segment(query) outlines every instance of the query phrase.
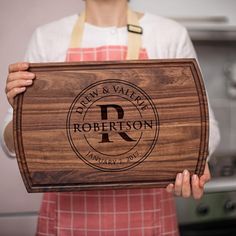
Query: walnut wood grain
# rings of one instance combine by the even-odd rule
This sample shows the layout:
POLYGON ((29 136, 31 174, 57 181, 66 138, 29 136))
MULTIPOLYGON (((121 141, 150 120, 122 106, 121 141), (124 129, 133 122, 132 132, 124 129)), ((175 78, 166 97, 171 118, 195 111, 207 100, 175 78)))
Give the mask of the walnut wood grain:
POLYGON ((208 152, 208 111, 206 94, 203 81, 197 64, 194 59, 176 59, 172 60, 156 60, 104 62, 54 63, 46 63, 30 64, 29 70, 37 75, 33 85, 15 99, 14 110, 14 141, 19 168, 26 187, 29 192, 59 191, 75 191, 93 189, 149 187, 163 187, 174 181, 176 173, 187 169, 192 173, 202 175, 208 152))

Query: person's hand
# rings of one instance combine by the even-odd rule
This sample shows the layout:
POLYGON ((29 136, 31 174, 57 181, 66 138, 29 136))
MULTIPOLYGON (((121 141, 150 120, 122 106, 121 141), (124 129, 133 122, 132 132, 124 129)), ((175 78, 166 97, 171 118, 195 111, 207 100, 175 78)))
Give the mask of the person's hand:
POLYGON ((167 192, 176 194, 174 195, 177 196, 181 196, 185 198, 187 198, 191 196, 195 199, 200 199, 202 196, 204 192, 204 187, 205 183, 209 181, 211 177, 209 169, 208 164, 206 164, 203 175, 199 178, 195 173, 191 178, 189 171, 184 169, 183 173, 177 173, 174 185, 173 183, 169 184, 166 188, 167 192))
POLYGON ((7 96, 7 98, 11 106, 13 106, 14 97, 19 94, 25 91, 27 86, 30 86, 33 82, 34 77, 35 79, 35 74, 27 71, 27 70, 29 67, 29 63, 25 62, 19 62, 21 63, 17 63, 9 65, 9 73, 7 78, 5 91, 7 96))

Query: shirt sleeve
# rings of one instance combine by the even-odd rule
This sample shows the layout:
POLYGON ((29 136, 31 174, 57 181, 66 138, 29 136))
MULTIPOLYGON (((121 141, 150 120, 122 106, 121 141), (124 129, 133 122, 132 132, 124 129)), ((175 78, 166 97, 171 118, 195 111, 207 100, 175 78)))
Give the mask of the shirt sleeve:
POLYGON ((196 58, 197 60, 197 56, 194 47, 187 31, 186 28, 182 27, 179 34, 179 38, 176 51, 176 58, 196 58))
POLYGON ((43 46, 43 42, 42 35, 40 31, 40 28, 37 28, 32 35, 27 48, 24 58, 25 61, 33 63, 42 62, 46 62, 47 60, 47 54, 45 51, 45 47, 43 46))
POLYGON ((10 157, 15 157, 15 152, 11 152, 8 148, 5 142, 4 136, 4 132, 6 127, 11 120, 12 120, 13 116, 13 109, 11 108, 9 108, 5 117, 4 122, 3 120, 3 125, 1 127, 1 146, 4 152, 10 157))
MULTIPOLYGON (((41 36, 39 29, 36 29, 31 38, 26 52, 24 57, 24 61, 33 63, 34 62, 41 62, 46 61, 46 55, 43 49, 42 43, 41 36)), ((5 129, 8 124, 13 118, 13 109, 11 108, 9 108, 6 114, 3 124, 1 128, 1 144, 2 148, 6 154, 10 157, 15 157, 15 153, 10 151, 5 143, 4 134, 5 129)))
MULTIPOLYGON (((218 123, 215 118, 214 114, 208 99, 208 103, 209 121, 209 154, 207 159, 209 162, 210 157, 215 150, 218 145, 220 141, 220 134, 219 130, 218 123)), ((191 40, 188 33, 186 29, 184 28, 182 33, 181 36, 179 45, 176 52, 177 55, 175 56, 178 58, 196 58, 197 62, 198 61, 196 53, 191 40)))

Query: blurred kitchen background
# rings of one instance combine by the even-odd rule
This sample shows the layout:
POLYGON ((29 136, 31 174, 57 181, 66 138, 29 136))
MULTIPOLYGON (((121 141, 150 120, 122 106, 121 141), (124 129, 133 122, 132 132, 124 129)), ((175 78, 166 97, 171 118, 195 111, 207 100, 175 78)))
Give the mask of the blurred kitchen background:
MULTIPOLYGON (((135 9, 165 16, 175 19, 187 27, 198 55, 210 101, 221 131, 221 143, 211 158, 210 165, 213 177, 212 181, 207 184, 205 196, 199 201, 180 199, 176 199, 181 236, 236 236, 236 13, 236 0, 131 0, 130 4, 135 9)), ((13 1, 2 0, 0 4, 0 53, 0 87, 1 91, 0 106, 0 124, 2 125, 8 106, 4 90, 8 64, 18 61, 22 61, 26 48, 33 30, 38 26, 65 16, 80 12, 84 5, 82 0, 49 0, 33 1, 29 0, 13 1)), ((41 194, 28 194, 22 182, 16 160, 8 157, 0 147, 0 236, 31 236, 35 233, 37 214, 41 199, 41 194)))

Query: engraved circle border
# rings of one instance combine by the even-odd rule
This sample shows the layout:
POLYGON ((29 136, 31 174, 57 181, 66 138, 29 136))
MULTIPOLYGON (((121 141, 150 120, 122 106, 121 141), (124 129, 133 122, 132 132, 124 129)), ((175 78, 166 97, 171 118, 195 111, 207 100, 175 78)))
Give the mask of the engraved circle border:
POLYGON ((67 116, 66 125, 67 137, 71 146, 72 149, 79 158, 86 164, 95 169, 105 172, 120 172, 128 170, 133 168, 142 163, 150 154, 154 148, 156 146, 159 135, 160 129, 160 122, 158 113, 155 105, 149 95, 143 90, 134 84, 130 82, 124 80, 112 79, 108 79, 106 80, 98 81, 91 84, 87 87, 82 90, 75 98, 72 103, 69 109, 67 116), (152 108, 155 118, 157 124, 156 125, 155 135, 153 141, 148 150, 138 161, 134 162, 130 165, 122 168, 105 168, 99 167, 93 164, 81 155, 75 146, 73 142, 73 140, 70 133, 70 120, 73 109, 78 100, 84 95, 84 93, 94 87, 105 83, 118 83, 127 85, 132 87, 140 92, 148 101, 152 108))

